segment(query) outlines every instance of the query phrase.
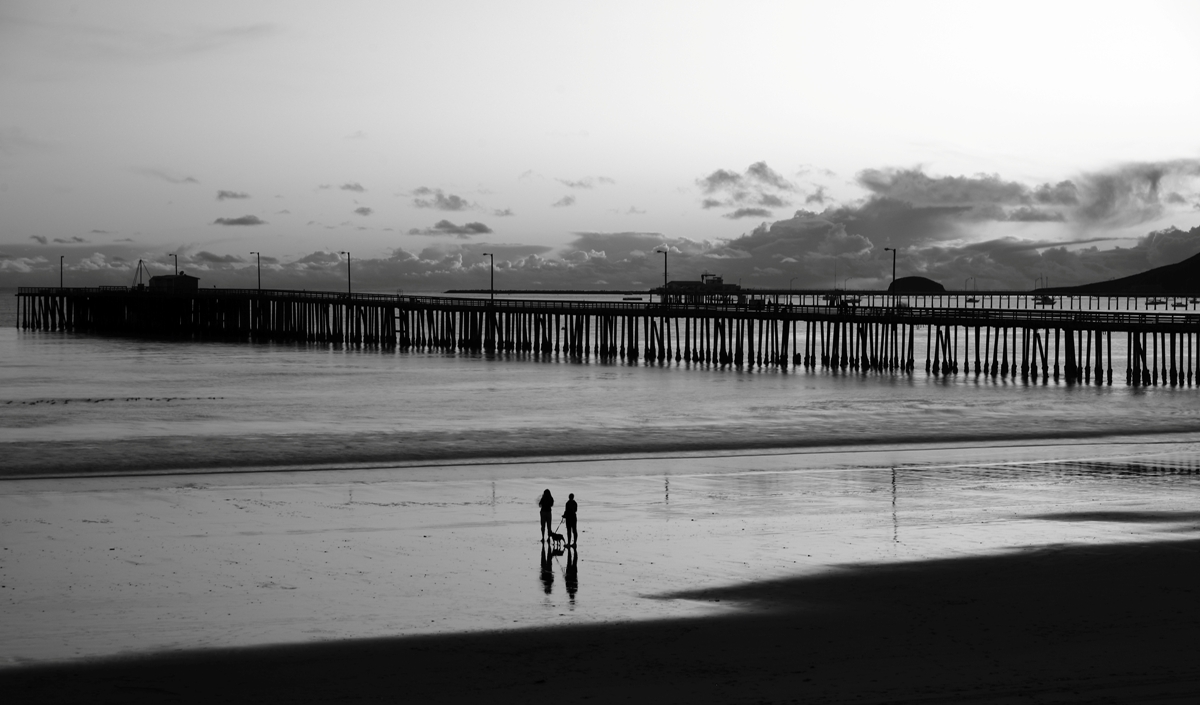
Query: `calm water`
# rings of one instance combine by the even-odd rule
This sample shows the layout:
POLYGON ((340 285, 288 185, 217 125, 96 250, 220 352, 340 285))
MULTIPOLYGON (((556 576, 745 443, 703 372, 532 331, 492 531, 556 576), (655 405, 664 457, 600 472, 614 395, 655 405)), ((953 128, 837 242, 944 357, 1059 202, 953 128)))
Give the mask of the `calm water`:
POLYGON ((188 343, 16 331, 10 319, 0 330, 0 443, 6 444, 7 473, 101 473, 112 470, 325 466, 356 467, 510 457, 703 452, 895 443, 967 443, 1021 439, 1068 439, 1200 431, 1200 389, 1167 387, 1131 388, 1123 384, 1123 363, 1117 363, 1112 387, 992 378, 972 373, 932 377, 919 369, 911 375, 726 369, 700 364, 615 363, 547 357, 383 351, 322 344, 188 343))

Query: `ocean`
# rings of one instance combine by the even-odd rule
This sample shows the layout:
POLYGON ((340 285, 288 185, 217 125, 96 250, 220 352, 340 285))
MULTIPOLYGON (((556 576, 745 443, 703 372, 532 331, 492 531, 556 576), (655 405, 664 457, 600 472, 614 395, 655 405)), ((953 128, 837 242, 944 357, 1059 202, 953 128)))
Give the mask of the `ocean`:
POLYGON ((170 649, 549 625, 564 620, 598 621, 678 616, 717 608, 655 597, 666 592, 872 561, 977 553, 1043 543, 1142 539, 1160 527, 1083 524, 1052 519, 1063 512, 1182 510, 1198 499, 1197 445, 1200 441, 1200 391, 1193 387, 1127 387, 1122 378, 1113 386, 1005 379, 974 374, 872 373, 733 368, 691 363, 580 361, 558 356, 400 351, 328 344, 193 342, 18 331, 10 307, 0 311, 0 606, 0 632, 12 635, 0 649, 0 665, 170 649), (538 541, 535 501, 548 485, 562 506, 568 492, 580 493, 583 535, 577 556, 549 555, 538 541))

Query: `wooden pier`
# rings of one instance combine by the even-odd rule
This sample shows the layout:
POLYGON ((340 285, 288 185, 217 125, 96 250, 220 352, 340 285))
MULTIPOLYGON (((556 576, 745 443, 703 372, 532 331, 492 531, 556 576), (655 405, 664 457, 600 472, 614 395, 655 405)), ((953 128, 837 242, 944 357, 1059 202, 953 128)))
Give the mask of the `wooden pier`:
POLYGON ((1073 383, 1110 384, 1123 365, 1127 385, 1200 385, 1200 314, 1070 308, 1040 309, 923 305, 931 297, 870 294, 867 305, 850 306, 827 292, 752 294, 724 303, 553 301, 270 290, 204 289, 188 293, 154 293, 123 288, 19 288, 18 328, 28 330, 256 341, 332 342, 403 349, 503 353, 649 363, 681 362, 735 367, 909 373, 920 367, 935 375, 972 374, 1034 381, 1063 380, 1073 383))

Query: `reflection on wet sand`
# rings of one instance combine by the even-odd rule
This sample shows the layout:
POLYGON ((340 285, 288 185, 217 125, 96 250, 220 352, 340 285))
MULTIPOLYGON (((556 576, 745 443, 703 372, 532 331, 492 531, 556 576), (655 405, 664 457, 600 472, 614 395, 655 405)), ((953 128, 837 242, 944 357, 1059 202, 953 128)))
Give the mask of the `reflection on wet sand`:
POLYGON ((576 593, 578 589, 578 576, 577 569, 578 557, 577 550, 573 547, 568 549, 566 554, 567 562, 565 573, 565 583, 567 592, 572 606, 575 604, 576 593))

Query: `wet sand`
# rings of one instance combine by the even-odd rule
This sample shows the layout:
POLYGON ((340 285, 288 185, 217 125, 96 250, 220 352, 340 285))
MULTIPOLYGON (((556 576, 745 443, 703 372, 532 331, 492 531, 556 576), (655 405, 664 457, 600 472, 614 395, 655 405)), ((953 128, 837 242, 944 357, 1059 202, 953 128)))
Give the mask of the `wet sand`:
MULTIPOLYGON (((0 671, 0 687, 23 702, 458 702, 519 702, 539 699, 565 702, 1042 703, 1183 703, 1200 698, 1200 669, 1194 640, 1200 631, 1200 541, 1194 540, 1016 551, 1003 555, 860 567, 814 576, 745 584, 687 594, 688 599, 733 601, 743 607, 734 613, 701 618, 338 642, 284 647, 196 651, 87 664, 0 671)), ((1197 520, 1191 517, 1157 516, 1150 521, 1197 520)))
POLYGON ((876 702, 1154 702, 1155 693, 1196 695, 1199 676, 1190 662, 1200 607, 1196 598, 1200 484, 1195 443, 1124 443, 982 448, 891 448, 860 452, 658 458, 301 473, 14 481, 0 487, 4 551, 0 552, 0 689, 31 701, 195 702, 464 701, 512 701, 538 696, 570 700, 876 702), (570 491, 580 500, 582 533, 578 551, 549 556, 537 541, 534 501, 547 485, 562 504, 570 491))

